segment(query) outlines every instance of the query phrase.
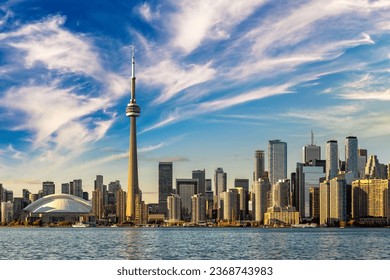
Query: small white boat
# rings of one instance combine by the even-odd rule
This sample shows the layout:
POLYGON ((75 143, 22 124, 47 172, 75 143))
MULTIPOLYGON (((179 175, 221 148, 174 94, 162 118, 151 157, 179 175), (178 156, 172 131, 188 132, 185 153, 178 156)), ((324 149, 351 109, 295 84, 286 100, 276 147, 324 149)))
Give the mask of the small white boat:
POLYGON ((78 223, 72 224, 72 227, 77 228, 85 228, 90 226, 88 225, 80 222, 78 223))

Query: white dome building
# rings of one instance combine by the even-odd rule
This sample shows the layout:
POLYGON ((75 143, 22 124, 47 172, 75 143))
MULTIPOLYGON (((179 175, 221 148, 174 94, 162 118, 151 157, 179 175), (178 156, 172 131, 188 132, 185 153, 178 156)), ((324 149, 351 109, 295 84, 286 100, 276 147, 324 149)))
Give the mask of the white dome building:
POLYGON ((90 202, 76 196, 65 194, 54 194, 45 196, 35 201, 23 209, 24 212, 26 212, 28 220, 33 221, 39 219, 44 223, 51 223, 62 222, 66 221, 75 222, 79 221, 80 215, 89 215, 92 211, 92 207, 90 202))

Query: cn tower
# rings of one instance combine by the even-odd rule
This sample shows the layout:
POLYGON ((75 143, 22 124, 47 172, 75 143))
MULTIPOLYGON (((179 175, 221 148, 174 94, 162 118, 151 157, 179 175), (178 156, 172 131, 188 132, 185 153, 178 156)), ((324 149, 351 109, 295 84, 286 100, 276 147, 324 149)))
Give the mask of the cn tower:
POLYGON ((137 152, 136 129, 136 118, 140 116, 140 107, 136 104, 135 91, 135 66, 134 49, 134 45, 132 48, 132 67, 131 88, 131 92, 130 101, 127 105, 126 110, 126 116, 130 117, 130 130, 129 153, 128 176, 128 188, 126 210, 126 215, 127 219, 131 221, 135 221, 136 217, 135 216, 135 198, 139 191, 138 176, 137 152))

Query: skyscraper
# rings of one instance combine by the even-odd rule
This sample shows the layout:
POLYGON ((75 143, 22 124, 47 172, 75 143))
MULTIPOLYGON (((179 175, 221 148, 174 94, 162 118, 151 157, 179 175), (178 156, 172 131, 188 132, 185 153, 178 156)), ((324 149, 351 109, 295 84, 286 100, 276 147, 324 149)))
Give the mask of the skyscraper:
POLYGON ((287 143, 280 140, 270 140, 268 146, 268 161, 269 177, 271 185, 275 184, 278 180, 287 178, 287 143))
POLYGON ((199 183, 198 188, 196 192, 199 194, 205 195, 205 187, 206 183, 205 174, 205 170, 193 170, 192 173, 192 179, 198 179, 199 183))
POLYGON ((353 174, 353 178, 358 178, 358 141, 357 137, 353 136, 347 136, 345 142, 345 149, 346 173, 350 172, 353 174))
POLYGON ((270 205, 271 190, 271 186, 268 178, 264 178, 254 182, 254 186, 253 186, 255 197, 254 196, 255 201, 254 204, 255 204, 254 208, 255 212, 254 219, 258 222, 263 223, 264 221, 264 215, 270 205))
MULTIPOLYGON (((218 199, 219 197, 219 195, 227 190, 227 175, 224 171, 223 168, 217 168, 215 172, 215 197, 216 195, 218 199)), ((219 199, 218 200, 219 202, 219 199)))
POLYGON ((48 181, 44 182, 43 183, 43 189, 42 187, 43 192, 43 196, 45 196, 50 195, 55 193, 55 186, 54 182, 48 181))
POLYGON ((338 144, 336 140, 328 140, 326 146, 326 180, 330 180, 337 176, 338 172, 338 144))
POLYGON ((365 149, 358 149, 358 168, 359 178, 362 179, 364 178, 365 172, 365 167, 367 163, 368 158, 367 155, 367 150, 365 149))
POLYGON ((82 180, 80 179, 77 179, 73 180, 73 195, 77 196, 81 198, 83 197, 82 180))
POLYGON ((181 205, 182 207, 181 212, 183 220, 187 221, 191 221, 192 203, 192 199, 191 197, 196 194, 196 191, 198 187, 198 179, 176 179, 176 186, 177 194, 180 196, 181 200, 181 205))
POLYGON ((96 189, 94 190, 99 189, 103 191, 103 176, 101 175, 96 175, 96 180, 94 182, 94 189, 96 189))
POLYGON ((173 166, 172 162, 159 162, 159 195, 158 199, 159 207, 159 213, 164 214, 166 217, 168 213, 167 204, 167 197, 171 195, 173 187, 172 188, 173 182, 173 166))
POLYGON ((136 199, 136 195, 139 194, 138 173, 137 147, 136 134, 136 118, 140 116, 140 107, 136 104, 135 85, 135 67, 134 46, 132 49, 132 66, 131 89, 131 96, 130 101, 127 105, 126 112, 126 116, 130 117, 130 130, 129 153, 128 176, 128 185, 127 200, 126 215, 129 220, 132 221, 136 220, 135 213, 136 206, 135 203, 136 199))
POLYGON ((263 150, 256 150, 255 153, 255 163, 254 176, 253 181, 258 181, 259 178, 263 178, 264 177, 265 169, 265 154, 263 150))
POLYGON ((314 144, 314 135, 312 131, 311 134, 311 144, 309 145, 305 145, 303 148, 303 162, 305 163, 309 163, 310 161, 319 160, 321 159, 321 147, 314 144))

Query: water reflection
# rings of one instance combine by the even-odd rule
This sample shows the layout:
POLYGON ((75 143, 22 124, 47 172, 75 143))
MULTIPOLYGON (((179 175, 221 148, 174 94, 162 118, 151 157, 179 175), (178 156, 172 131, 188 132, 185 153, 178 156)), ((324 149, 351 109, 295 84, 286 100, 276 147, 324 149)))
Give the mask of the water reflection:
POLYGON ((0 259, 122 259, 143 259, 147 260, 160 259, 294 259, 390 259, 390 240, 389 229, 365 229, 353 228, 339 229, 335 228, 323 229, 272 229, 250 228, 89 228, 85 229, 63 228, 0 228, 0 241, 2 245, 0 252, 0 259))

